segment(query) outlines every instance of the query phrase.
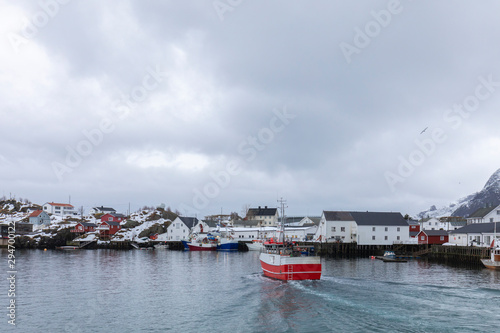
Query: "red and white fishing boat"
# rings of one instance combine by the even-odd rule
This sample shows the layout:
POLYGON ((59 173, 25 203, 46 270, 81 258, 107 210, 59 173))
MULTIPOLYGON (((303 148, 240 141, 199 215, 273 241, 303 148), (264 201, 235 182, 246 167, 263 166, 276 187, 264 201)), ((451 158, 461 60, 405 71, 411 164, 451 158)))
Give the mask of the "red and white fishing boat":
MULTIPOLYGON (((264 248, 259 257, 264 275, 268 277, 283 280, 319 280, 321 277, 322 267, 320 257, 315 255, 314 250, 314 246, 297 246, 292 243, 283 242, 284 236, 284 223, 281 223, 281 231, 280 235, 281 241, 276 242, 272 239, 264 243, 264 248)), ((284 214, 284 200, 281 199, 282 221, 285 221, 284 214)))
POLYGON ((498 241, 495 235, 495 239, 492 241, 491 246, 491 255, 490 259, 481 259, 481 261, 486 268, 497 270, 500 270, 500 246, 498 245, 498 241))
POLYGON ((216 238, 211 235, 207 234, 200 234, 194 239, 190 242, 187 242, 190 251, 215 251, 217 248, 217 242, 216 238))

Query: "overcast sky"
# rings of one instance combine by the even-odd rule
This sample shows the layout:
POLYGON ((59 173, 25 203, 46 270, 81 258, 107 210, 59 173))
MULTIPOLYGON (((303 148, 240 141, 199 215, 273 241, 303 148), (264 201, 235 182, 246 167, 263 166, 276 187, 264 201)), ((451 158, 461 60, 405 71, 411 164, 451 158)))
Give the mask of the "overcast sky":
POLYGON ((41 204, 49 201, 68 202, 87 210, 96 205, 111 206, 120 211, 164 203, 188 216, 235 212, 241 214, 244 206, 276 206, 280 196, 288 200, 287 215, 319 216, 323 210, 394 211, 413 215, 434 205, 441 206, 481 189, 493 172, 500 168, 500 26, 498 2, 364 1, 271 1, 255 0, 187 1, 9 0, 0 2, 0 188, 5 196, 13 195, 41 204))

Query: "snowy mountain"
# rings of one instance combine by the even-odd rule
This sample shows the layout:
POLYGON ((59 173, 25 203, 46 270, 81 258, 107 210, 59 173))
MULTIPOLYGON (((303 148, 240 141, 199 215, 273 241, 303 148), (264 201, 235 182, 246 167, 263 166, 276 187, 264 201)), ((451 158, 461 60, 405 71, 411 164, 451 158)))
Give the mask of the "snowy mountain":
POLYGON ((418 218, 449 216, 461 216, 466 217, 473 213, 478 209, 491 205, 496 206, 500 204, 500 168, 491 176, 481 191, 460 199, 447 206, 437 209, 434 205, 429 209, 418 214, 418 218))

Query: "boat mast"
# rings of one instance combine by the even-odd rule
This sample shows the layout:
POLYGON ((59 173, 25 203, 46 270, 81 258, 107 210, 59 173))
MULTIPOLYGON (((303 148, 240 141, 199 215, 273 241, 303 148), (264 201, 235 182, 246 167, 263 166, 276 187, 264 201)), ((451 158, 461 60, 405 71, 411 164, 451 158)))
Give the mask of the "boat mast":
MULTIPOLYGON (((285 210, 286 200, 285 200, 282 198, 281 198, 277 201, 280 203, 281 207, 281 227, 280 225, 281 231, 282 239, 283 245, 285 241, 285 226, 284 228, 285 220, 285 210)), ((279 239, 278 240, 279 242, 279 239)))

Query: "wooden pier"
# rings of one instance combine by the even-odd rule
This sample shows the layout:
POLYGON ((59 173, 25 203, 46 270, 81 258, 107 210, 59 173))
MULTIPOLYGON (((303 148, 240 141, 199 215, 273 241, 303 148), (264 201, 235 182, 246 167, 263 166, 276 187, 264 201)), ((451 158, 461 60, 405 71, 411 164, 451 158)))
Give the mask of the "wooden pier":
POLYGON ((301 243, 298 245, 314 245, 316 251, 320 256, 334 258, 349 258, 378 256, 382 256, 385 251, 394 251, 398 258, 413 259, 419 259, 460 266, 478 267, 482 267, 481 258, 490 258, 490 249, 485 247, 429 245, 423 244, 418 245, 414 244, 375 245, 358 245, 354 243, 301 243))

